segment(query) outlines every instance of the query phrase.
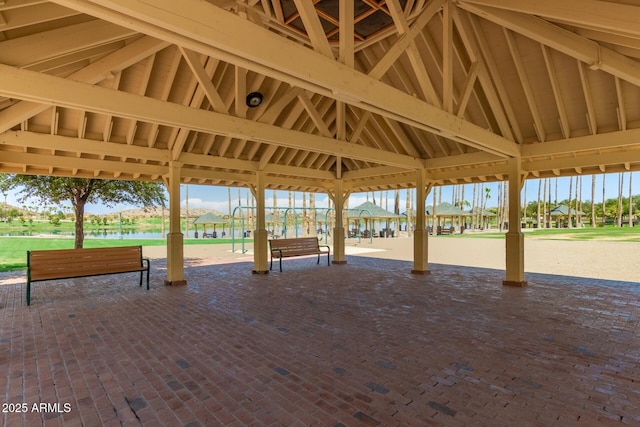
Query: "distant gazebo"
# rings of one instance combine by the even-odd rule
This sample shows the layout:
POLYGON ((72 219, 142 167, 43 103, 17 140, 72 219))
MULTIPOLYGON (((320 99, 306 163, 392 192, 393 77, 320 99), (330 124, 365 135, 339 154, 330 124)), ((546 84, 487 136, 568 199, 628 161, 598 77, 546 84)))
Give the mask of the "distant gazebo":
MULTIPOLYGON (((348 210, 350 212, 367 212, 367 215, 361 215, 361 217, 365 219, 365 229, 362 237, 370 237, 367 235, 363 235, 371 232, 375 232, 375 230, 369 230, 369 220, 375 221, 377 220, 386 222, 384 229, 380 231, 380 237, 393 237, 395 234, 395 230, 391 230, 389 224, 392 220, 398 222, 402 216, 388 211, 369 201, 366 201, 360 205, 348 210)), ((357 230, 350 230, 349 235, 353 237, 352 234, 357 230)), ((371 228, 374 228, 373 224, 371 224, 371 228)))
POLYGON ((432 213, 428 208, 426 214, 432 217, 432 223, 438 227, 440 227, 440 218, 450 218, 450 224, 452 228, 454 225, 454 220, 457 219, 457 224, 459 229, 462 230, 462 224, 464 223, 462 218, 465 217, 471 216, 471 213, 463 210, 447 202, 443 202, 439 204, 438 203, 432 213))
POLYGON ((203 231, 203 238, 217 238, 217 234, 216 227, 217 224, 223 224, 222 238, 225 235, 224 226, 228 221, 216 214, 212 212, 208 212, 193 221, 195 228, 194 237, 198 239, 198 233, 197 229, 198 225, 202 225, 203 231), (205 227, 209 224, 213 224, 213 232, 208 234, 205 227))
MULTIPOLYGON (((570 220, 569 213, 569 206, 562 204, 556 206, 548 212, 551 217, 555 217, 556 223, 556 228, 563 228, 567 227, 568 221, 570 220)), ((571 211, 571 216, 583 216, 586 214, 576 209, 572 208, 571 211)))

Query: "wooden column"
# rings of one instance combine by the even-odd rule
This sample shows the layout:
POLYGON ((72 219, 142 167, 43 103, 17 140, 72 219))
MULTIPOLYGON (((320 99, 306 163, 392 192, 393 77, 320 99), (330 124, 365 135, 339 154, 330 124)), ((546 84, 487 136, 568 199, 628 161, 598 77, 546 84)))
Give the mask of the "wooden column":
POLYGON ((256 230, 254 230, 254 264, 253 273, 258 274, 268 274, 269 270, 268 265, 268 233, 266 229, 266 223, 265 218, 266 214, 265 205, 265 176, 263 171, 258 171, 256 175, 256 185, 254 191, 254 195, 256 202, 256 230))
POLYGON ((169 177, 167 185, 169 196, 169 232, 167 236, 167 276, 164 284, 175 286, 187 284, 184 278, 184 265, 183 242, 184 238, 180 226, 180 190, 181 170, 182 164, 175 162, 171 162, 169 177))
POLYGON ((416 210, 414 238, 414 265, 412 270, 412 274, 429 274, 428 261, 428 233, 426 219, 426 199, 432 185, 426 182, 426 170, 420 170, 416 172, 416 210))
POLYGON ((335 186, 334 193, 332 198, 335 206, 335 226, 333 230, 333 264, 346 264, 347 262, 345 252, 345 230, 343 222, 343 211, 346 195, 343 189, 343 183, 341 179, 337 179, 335 182, 335 186))
POLYGON ((509 209, 509 218, 508 231, 505 236, 506 248, 506 278, 502 284, 506 286, 524 287, 528 284, 524 279, 524 238, 521 228, 521 202, 520 198, 521 188, 524 181, 522 175, 520 158, 511 158, 509 161, 509 193, 508 197, 509 209))

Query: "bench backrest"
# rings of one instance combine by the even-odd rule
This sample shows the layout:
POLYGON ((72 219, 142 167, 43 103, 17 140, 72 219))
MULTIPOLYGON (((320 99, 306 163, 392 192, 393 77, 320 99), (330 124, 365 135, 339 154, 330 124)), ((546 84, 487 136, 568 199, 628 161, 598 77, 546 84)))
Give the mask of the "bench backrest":
POLYGON ((142 266, 142 246, 128 246, 126 247, 92 248, 84 249, 42 250, 28 252, 28 273, 33 281, 50 279, 62 277, 99 275, 114 272, 139 271, 142 266))
POLYGON ((301 238, 278 239, 270 240, 269 239, 271 250, 281 250, 283 256, 291 256, 309 254, 314 254, 319 252, 319 245, 317 237, 305 237, 301 238))

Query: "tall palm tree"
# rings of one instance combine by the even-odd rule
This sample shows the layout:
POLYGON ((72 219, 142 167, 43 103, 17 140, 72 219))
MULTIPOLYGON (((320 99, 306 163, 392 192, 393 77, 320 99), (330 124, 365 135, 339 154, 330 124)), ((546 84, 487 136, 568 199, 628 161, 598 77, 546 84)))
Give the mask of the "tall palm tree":
POLYGON ((549 183, 549 179, 547 178, 545 179, 544 179, 543 200, 542 208, 543 228, 547 228, 547 184, 549 183))
POLYGON ((411 203, 412 193, 412 189, 407 189, 406 194, 406 199, 405 203, 406 207, 406 230, 409 238, 412 236, 412 228, 411 223, 412 225, 411 203))
POLYGON ((538 228, 542 228, 540 226, 541 204, 541 200, 542 180, 538 178, 538 185, 537 206, 536 223, 538 228))
POLYGON ((502 217, 503 211, 503 200, 502 196, 503 190, 503 183, 501 180, 498 184, 497 190, 498 192, 497 197, 498 201, 497 214, 498 230, 501 231, 502 229, 503 221, 502 223, 503 215, 502 217))
POLYGON ((189 225, 189 204, 188 206, 189 200, 189 196, 188 194, 189 186, 187 183, 185 186, 185 212, 186 216, 185 227, 185 236, 188 237, 189 225))
POLYGON ((596 216, 595 203, 596 183, 596 174, 592 175, 591 194, 591 213, 590 226, 595 228, 596 224, 596 216))
POLYGON ((573 176, 570 177, 569 189, 568 210, 568 228, 573 228, 572 223, 572 198, 573 180, 573 176))
POLYGON ((277 236, 278 234, 278 220, 277 201, 277 194, 276 190, 273 190, 273 236, 277 236))
POLYGON ((577 177, 576 188, 576 219, 577 227, 582 228, 582 191, 583 175, 577 177))
POLYGON ((606 188, 605 184, 606 174, 603 174, 602 198, 602 221, 603 225, 606 224, 606 196, 605 192, 606 188))
POLYGON ((629 217, 628 222, 629 227, 633 227, 633 203, 632 198, 633 200, 632 193, 632 173, 630 170, 629 175, 629 206, 628 213, 629 217))
POLYGON ((528 182, 524 181, 524 185, 523 204, 522 212, 523 216, 522 223, 525 224, 526 224, 527 212, 526 213, 527 207, 527 183, 528 182))
POLYGON ((622 203, 623 193, 623 189, 624 175, 621 171, 618 176, 618 193, 617 216, 617 226, 620 227, 622 226, 622 209, 623 205, 622 203))
POLYGON ((477 195, 477 188, 478 184, 474 182, 473 187, 472 201, 471 208, 471 222, 472 220, 471 227, 472 229, 476 229, 477 225, 476 221, 477 207, 476 199, 477 195))
POLYGON ((486 218, 485 214, 487 202, 491 197, 491 188, 488 186, 484 188, 484 201, 483 203, 481 217, 482 215, 483 221, 483 228, 487 228, 484 226, 486 222, 486 218))
POLYGON ((303 234, 308 235, 309 233, 309 223, 307 213, 307 193, 303 191, 302 196, 302 220, 303 234))
POLYGON ((227 187, 228 191, 228 211, 229 225, 229 229, 231 229, 231 226, 233 222, 232 213, 233 213, 232 209, 231 192, 231 187, 227 187))
POLYGON ((316 224, 317 224, 316 200, 314 191, 309 194, 309 201, 311 210, 310 215, 310 220, 314 225, 314 232, 313 230, 314 235, 317 234, 316 224))

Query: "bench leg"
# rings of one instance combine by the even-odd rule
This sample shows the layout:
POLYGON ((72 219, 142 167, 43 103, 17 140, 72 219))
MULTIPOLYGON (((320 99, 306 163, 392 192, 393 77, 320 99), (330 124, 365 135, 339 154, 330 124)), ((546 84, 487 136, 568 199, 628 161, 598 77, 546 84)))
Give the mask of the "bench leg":
POLYGON ((318 253, 317 262, 318 266, 319 265, 320 259, 320 253, 318 253))
MULTIPOLYGON (((146 289, 149 290, 149 285, 150 265, 150 261, 148 258, 144 258, 146 259, 143 259, 143 263, 146 263, 146 274, 147 272, 146 281, 146 289)), ((142 277, 143 271, 141 271, 140 283, 140 287, 142 284, 142 277)))
POLYGON ((28 307, 30 305, 31 287, 31 282, 29 281, 27 281, 26 294, 26 299, 28 307))

